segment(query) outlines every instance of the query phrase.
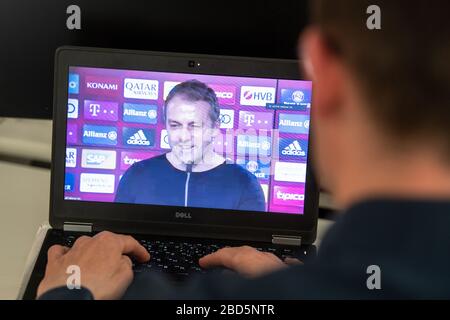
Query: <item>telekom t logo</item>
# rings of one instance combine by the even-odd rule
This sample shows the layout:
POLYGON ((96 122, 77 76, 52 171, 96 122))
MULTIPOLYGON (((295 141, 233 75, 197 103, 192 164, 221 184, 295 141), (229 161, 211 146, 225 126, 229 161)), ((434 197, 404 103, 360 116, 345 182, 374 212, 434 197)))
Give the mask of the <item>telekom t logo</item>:
POLYGON ((255 116, 254 114, 246 113, 244 116, 244 121, 246 125, 246 126, 250 127, 255 121, 255 116))
POLYGON ((99 110, 100 112, 100 104, 90 104, 89 107, 89 111, 93 117, 97 117, 98 115, 99 110))

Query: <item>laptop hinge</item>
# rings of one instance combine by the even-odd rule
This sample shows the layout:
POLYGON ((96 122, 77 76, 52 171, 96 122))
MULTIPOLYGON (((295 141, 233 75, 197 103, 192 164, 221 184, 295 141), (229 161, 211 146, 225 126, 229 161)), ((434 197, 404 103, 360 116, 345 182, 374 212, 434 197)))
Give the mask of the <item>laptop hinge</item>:
POLYGON ((272 243, 275 244, 283 245, 296 246, 301 246, 301 238, 300 236, 280 235, 272 235, 272 243))
POLYGON ((63 230, 65 231, 78 232, 84 232, 91 233, 93 228, 93 227, 92 223, 71 222, 70 222, 65 222, 63 226, 63 230))

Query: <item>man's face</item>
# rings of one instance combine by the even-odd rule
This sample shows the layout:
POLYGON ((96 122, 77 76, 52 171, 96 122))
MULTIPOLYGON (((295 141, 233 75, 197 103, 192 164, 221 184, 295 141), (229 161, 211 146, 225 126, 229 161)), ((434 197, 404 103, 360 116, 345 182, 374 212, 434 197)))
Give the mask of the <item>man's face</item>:
POLYGON ((210 118, 209 114, 211 106, 206 101, 198 101, 194 102, 186 100, 183 96, 176 96, 167 104, 167 111, 166 128, 168 132, 169 143, 171 147, 173 155, 183 164, 198 164, 202 159, 207 161, 208 153, 213 151, 212 143, 214 138, 219 132, 217 125, 213 124, 210 118))

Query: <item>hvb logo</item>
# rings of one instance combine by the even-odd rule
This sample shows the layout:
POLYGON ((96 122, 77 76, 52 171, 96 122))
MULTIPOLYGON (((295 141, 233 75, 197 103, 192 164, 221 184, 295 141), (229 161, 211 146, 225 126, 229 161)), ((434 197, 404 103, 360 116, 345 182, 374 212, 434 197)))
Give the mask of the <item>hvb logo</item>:
POLYGON ((261 106, 265 107, 269 103, 275 103, 275 88, 271 87, 264 87, 246 86, 242 86, 241 91, 240 104, 248 106, 261 106))

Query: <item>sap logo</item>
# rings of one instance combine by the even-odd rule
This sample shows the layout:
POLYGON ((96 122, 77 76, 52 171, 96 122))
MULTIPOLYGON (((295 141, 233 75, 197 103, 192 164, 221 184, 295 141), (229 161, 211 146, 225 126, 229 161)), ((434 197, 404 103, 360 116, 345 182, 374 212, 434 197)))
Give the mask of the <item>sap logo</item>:
POLYGON ((76 167, 77 153, 77 149, 75 148, 66 148, 66 167, 70 167, 72 168, 76 167))
POLYGON ((82 162, 81 166, 84 168, 105 169, 110 169, 112 170, 116 168, 116 151, 107 150, 82 149, 82 162))
POLYGON ((305 134, 309 134, 309 129, 310 121, 308 115, 294 114, 280 113, 279 118, 279 129, 280 133, 290 133, 305 134))
POLYGON ((275 88, 271 87, 265 87, 245 86, 241 86, 241 93, 240 104, 248 106, 265 106, 269 103, 275 103, 275 88))
POLYGON ((135 79, 129 78, 124 78, 124 98, 142 99, 157 100, 158 98, 158 91, 159 81, 155 80, 135 79))
POLYGON ((69 74, 68 89, 68 93, 71 94, 78 94, 79 92, 79 75, 77 74, 71 73, 69 74))
POLYGON ((133 104, 129 103, 124 103, 123 108, 123 121, 127 122, 136 123, 157 124, 157 106, 155 105, 133 104))
POLYGON ((78 118, 78 107, 79 107, 77 99, 68 99, 67 110, 67 118, 71 118, 74 119, 78 118))
POLYGON ((190 213, 186 212, 175 212, 175 218, 180 219, 192 219, 192 217, 190 213))
POLYGON ((220 123, 220 128, 223 129, 230 129, 234 127, 234 110, 228 109, 220 109, 220 117, 219 115, 220 123))
POLYGON ((123 140, 125 145, 135 147, 153 147, 154 145, 155 131, 152 129, 127 128, 126 128, 123 128, 123 140))
POLYGON ((85 100, 84 105, 84 115, 85 119, 93 120, 118 121, 118 104, 114 102, 104 101, 97 101, 85 100))
POLYGON ((308 142, 306 140, 298 139, 295 140, 291 139, 284 138, 280 138, 279 150, 279 154, 280 154, 282 158, 298 158, 306 161, 307 151, 307 146, 308 142))
POLYGON ((83 128, 83 143, 87 144, 110 145, 117 145, 117 128, 115 127, 106 126, 84 125, 83 128))
POLYGON ((115 174, 101 174, 81 173, 80 178, 80 192, 101 193, 105 193, 110 194, 114 193, 115 181, 115 174))

